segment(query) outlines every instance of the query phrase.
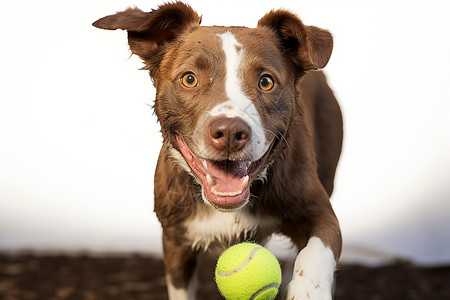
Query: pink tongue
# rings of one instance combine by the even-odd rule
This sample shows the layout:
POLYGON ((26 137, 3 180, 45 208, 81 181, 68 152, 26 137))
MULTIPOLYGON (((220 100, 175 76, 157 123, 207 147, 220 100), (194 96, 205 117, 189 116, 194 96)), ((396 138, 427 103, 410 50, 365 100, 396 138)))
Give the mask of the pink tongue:
POLYGON ((247 164, 244 162, 232 162, 228 161, 220 162, 214 162, 208 161, 207 164, 209 174, 212 178, 214 182, 212 186, 216 192, 223 193, 231 193, 243 191, 246 186, 242 186, 243 182, 243 177, 247 175, 247 164))

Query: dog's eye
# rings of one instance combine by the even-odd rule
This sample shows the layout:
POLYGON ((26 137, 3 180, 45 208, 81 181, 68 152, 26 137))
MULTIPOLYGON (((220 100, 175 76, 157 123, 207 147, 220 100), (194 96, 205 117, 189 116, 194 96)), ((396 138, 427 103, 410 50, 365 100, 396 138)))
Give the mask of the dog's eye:
POLYGON ((194 74, 190 73, 186 73, 182 78, 182 83, 185 87, 192 88, 197 86, 198 85, 198 81, 197 77, 194 74))
POLYGON ((272 77, 268 75, 263 75, 265 76, 262 76, 259 82, 259 86, 261 90, 266 91, 268 91, 272 89, 274 85, 274 81, 272 77))

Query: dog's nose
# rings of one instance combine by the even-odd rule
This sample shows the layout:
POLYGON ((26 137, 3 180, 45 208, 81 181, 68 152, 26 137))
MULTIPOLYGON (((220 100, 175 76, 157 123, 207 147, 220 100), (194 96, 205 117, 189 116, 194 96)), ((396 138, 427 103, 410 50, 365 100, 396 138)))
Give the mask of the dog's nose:
POLYGON ((215 119, 210 123, 209 130, 209 138, 213 146, 217 149, 223 151, 234 152, 242 149, 245 145, 251 138, 251 129, 249 125, 245 121, 240 118, 235 117, 233 118, 223 117, 215 119))

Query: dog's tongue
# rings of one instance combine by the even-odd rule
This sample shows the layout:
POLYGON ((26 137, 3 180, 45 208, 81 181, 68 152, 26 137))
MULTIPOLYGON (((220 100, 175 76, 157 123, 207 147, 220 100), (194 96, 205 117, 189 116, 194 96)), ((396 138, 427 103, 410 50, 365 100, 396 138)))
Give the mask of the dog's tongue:
POLYGON ((233 161, 215 162, 207 161, 207 165, 208 173, 214 181, 212 182, 208 182, 210 186, 214 188, 214 190, 220 193, 231 193, 239 191, 242 191, 242 182, 244 178, 247 174, 247 164, 243 162, 231 162, 233 161))
POLYGON ((247 164, 244 162, 236 162, 228 161, 218 162, 206 161, 208 175, 207 176, 207 187, 205 190, 207 198, 214 203, 224 206, 235 206, 240 204, 247 200, 249 193, 249 179, 247 171, 247 164))

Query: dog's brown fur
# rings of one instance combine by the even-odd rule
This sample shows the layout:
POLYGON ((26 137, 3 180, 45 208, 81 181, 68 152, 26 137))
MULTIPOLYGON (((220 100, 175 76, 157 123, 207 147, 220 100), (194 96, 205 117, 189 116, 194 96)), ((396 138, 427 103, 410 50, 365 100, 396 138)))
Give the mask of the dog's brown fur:
MULTIPOLYGON (((155 177, 155 211, 163 227, 163 241, 166 271, 171 284, 177 288, 185 288, 192 276, 198 251, 187 238, 188 228, 186 222, 200 216, 208 217, 214 213, 214 208, 204 205, 201 195, 201 187, 195 177, 179 167, 172 154, 173 149, 180 150, 175 135, 180 134, 194 153, 202 152, 196 140, 204 137, 192 133, 205 111, 225 100, 223 52, 216 40, 218 32, 230 31, 255 56, 248 60, 243 76, 245 93, 255 102, 266 129, 279 133, 277 142, 267 159, 267 182, 256 180, 251 185, 251 205, 242 209, 255 218, 275 220, 272 224, 243 233, 231 240, 216 240, 224 247, 244 239, 262 241, 275 232, 281 233, 291 238, 299 249, 303 249, 311 236, 319 237, 332 251, 337 261, 341 251, 341 237, 338 223, 329 201, 333 188, 334 175, 340 154, 342 139, 342 120, 339 107, 321 72, 307 72, 322 68, 327 64, 332 48, 332 37, 327 31, 311 26, 306 26, 293 14, 284 10, 272 11, 260 20, 257 29, 213 27, 199 27, 201 18, 188 6, 178 2, 164 5, 149 14, 134 8, 98 20, 93 26, 105 29, 124 29, 128 31, 128 38, 131 51, 143 59, 156 87, 157 95, 154 108, 160 124, 164 141, 158 161, 155 177), (257 82, 258 67, 270 61, 270 66, 284 87, 262 95, 253 87, 252 82, 257 82), (185 89, 177 83, 181 70, 198 70, 198 80, 204 85, 193 89, 185 89)), ((210 149, 211 156, 221 156, 210 149)))

